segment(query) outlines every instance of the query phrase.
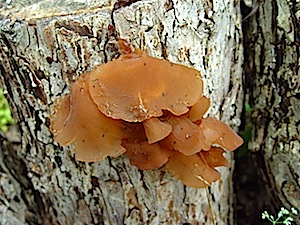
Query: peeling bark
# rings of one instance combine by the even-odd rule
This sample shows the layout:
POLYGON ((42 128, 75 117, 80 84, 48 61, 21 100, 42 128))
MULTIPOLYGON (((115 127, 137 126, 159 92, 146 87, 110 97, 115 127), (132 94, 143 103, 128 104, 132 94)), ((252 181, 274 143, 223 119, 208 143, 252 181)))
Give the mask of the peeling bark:
MULTIPOLYGON (((1 186, 5 191, 5 195, 0 195, 0 199, 4 202, 0 208, 0 222, 6 224, 179 224, 185 223, 198 224, 210 224, 211 217, 205 189, 187 188, 163 170, 141 171, 129 164, 129 160, 124 156, 115 159, 109 158, 101 162, 93 163, 75 162, 72 147, 62 147, 53 142, 49 127, 49 113, 54 100, 58 97, 69 92, 71 83, 82 73, 119 56, 116 38, 111 29, 113 24, 119 37, 130 40, 134 46, 143 49, 153 56, 196 68, 201 72, 206 86, 204 94, 211 98, 212 106, 209 113, 234 126, 239 125, 243 99, 242 72, 243 52, 241 38, 241 27, 239 7, 234 0, 216 1, 185 1, 157 0, 137 1, 129 5, 114 7, 114 1, 94 1, 90 1, 89 6, 79 1, 58 1, 55 5, 50 1, 41 1, 23 6, 16 5, 10 9, 2 10, 2 20, 0 24, 0 57, 1 85, 5 90, 16 121, 18 125, 20 137, 20 148, 12 151, 8 148, 4 149, 6 142, 1 142, 2 154, 0 177, 1 186), (6 163, 14 159, 17 163, 6 163)), ((231 204, 232 200, 231 173, 232 169, 221 168, 222 179, 208 188, 216 224, 233 224, 231 204)), ((227 154, 228 159, 232 160, 232 154, 227 154)))
POLYGON ((292 207, 300 209, 300 153, 299 130, 300 118, 299 114, 300 108, 300 84, 299 63, 300 29, 299 25, 300 13, 300 5, 299 1, 268 0, 261 2, 258 8, 256 14, 245 22, 245 44, 250 47, 245 50, 247 61, 245 62, 246 68, 246 84, 251 106, 253 107, 252 118, 254 126, 254 137, 250 144, 250 148, 258 155, 258 161, 263 175, 273 197, 274 203, 279 205, 278 198, 288 209, 292 207))

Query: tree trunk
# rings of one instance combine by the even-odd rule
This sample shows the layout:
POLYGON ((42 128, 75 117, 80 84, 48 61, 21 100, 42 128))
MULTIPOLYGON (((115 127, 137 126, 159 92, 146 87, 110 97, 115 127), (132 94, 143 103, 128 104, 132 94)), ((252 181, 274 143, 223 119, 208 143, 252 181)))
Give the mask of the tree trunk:
MULTIPOLYGON (((94 163, 86 163, 75 161, 72 147, 62 147, 53 141, 49 128, 49 115, 54 99, 69 92, 71 83, 82 73, 117 57, 118 49, 113 25, 118 36, 130 40, 133 45, 146 51, 153 56, 196 68, 202 74, 205 84, 205 95, 211 98, 210 115, 218 117, 232 126, 239 125, 243 99, 242 74, 243 50, 241 40, 241 26, 239 6, 235 0, 217 1, 213 3, 205 0, 193 1, 150 0, 140 1, 95 1, 86 2, 82 1, 38 1, 34 3, 13 2, 12 6, 2 10, 2 20, 0 25, 1 85, 5 90, 19 129, 20 146, 16 149, 10 147, 7 140, 3 139, 1 144, 0 171, 1 192, 0 224, 177 224, 210 224, 212 220, 211 211, 214 215, 215 224, 232 224, 232 192, 231 177, 232 169, 221 168, 222 179, 207 188, 212 207, 210 211, 205 189, 188 188, 161 169, 150 171, 141 171, 131 165, 126 157, 108 158, 103 161, 94 163)), ((228 154, 227 159, 232 160, 232 154, 228 154)))
MULTIPOLYGON (((254 127, 254 137, 250 144, 250 148, 254 153, 263 176, 273 197, 273 203, 278 204, 278 197, 283 205, 289 209, 293 207, 300 210, 300 143, 299 139, 300 121, 299 110, 300 112, 300 91, 299 56, 300 37, 299 14, 300 5, 299 1, 268 0, 252 6, 257 10, 255 15, 246 20, 244 24, 245 36, 245 44, 250 47, 245 50, 245 59, 246 85, 248 94, 252 108, 252 120, 254 127)), ((296 222, 300 225, 300 220, 296 222)))

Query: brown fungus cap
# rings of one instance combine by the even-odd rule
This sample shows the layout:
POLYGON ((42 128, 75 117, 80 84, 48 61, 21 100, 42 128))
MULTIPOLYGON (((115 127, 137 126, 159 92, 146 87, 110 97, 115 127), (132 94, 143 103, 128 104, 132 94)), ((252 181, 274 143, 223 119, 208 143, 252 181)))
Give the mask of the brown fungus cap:
POLYGON ((166 148, 161 146, 157 143, 153 144, 147 144, 149 143, 145 141, 139 142, 129 142, 123 141, 123 146, 128 150, 124 153, 129 157, 131 164, 136 166, 140 169, 145 170, 156 169, 161 167, 167 162, 172 151, 166 148))
POLYGON ((202 132, 198 125, 194 123, 188 118, 185 115, 180 117, 171 116, 168 121, 172 126, 172 133, 167 137, 161 141, 160 140, 161 145, 165 146, 171 149, 177 150, 187 156, 192 155, 200 151, 205 148, 210 149, 211 145, 205 145, 203 133, 202 132))
POLYGON ((166 110, 177 116, 184 114, 189 110, 189 107, 197 103, 202 95, 203 83, 200 74, 197 70, 181 65, 171 63, 165 60, 154 58, 140 51, 135 52, 122 55, 116 60, 101 65, 91 72, 89 79, 89 89, 91 97, 103 114, 114 119, 121 119, 130 122, 141 122, 152 117, 158 117, 164 114, 162 110, 166 110))
POLYGON ((68 97, 64 97, 54 106, 55 110, 50 119, 51 121, 51 130, 54 135, 54 140, 58 142, 62 145, 68 145, 74 141, 75 147, 75 156, 77 160, 84 161, 97 161, 102 160, 107 156, 111 156, 116 157, 122 154, 126 151, 121 145, 121 139, 123 136, 122 127, 121 123, 105 116, 100 112, 90 97, 88 90, 88 85, 85 79, 88 74, 84 74, 72 85, 70 96, 68 97))
POLYGON ((207 163, 211 168, 222 166, 229 167, 230 165, 226 158, 223 155, 225 152, 226 151, 221 148, 215 147, 213 147, 208 151, 202 151, 197 154, 201 154, 207 163))
POLYGON ((200 154, 195 154, 190 156, 186 156, 177 151, 175 151, 170 157, 169 161, 165 164, 165 168, 174 176, 178 179, 182 181, 186 185, 190 187, 203 188, 209 186, 213 182, 217 181, 220 177, 220 173, 208 166, 208 165, 200 154))
MULTIPOLYGON (((50 117, 51 119, 50 130, 56 138, 56 136, 57 134, 61 132, 61 131, 65 126, 67 124, 64 124, 68 121, 67 117, 68 117, 70 113, 71 104, 70 100, 71 101, 70 95, 65 95, 55 100, 52 112, 50 117)), ((69 139, 71 138, 67 138, 65 139, 69 139)))
POLYGON ((209 108, 210 104, 210 99, 205 97, 206 96, 202 96, 196 104, 191 107, 187 115, 189 119, 193 122, 195 122, 202 119, 202 118, 209 108))
POLYGON ((163 139, 169 135, 172 131, 172 125, 167 122, 163 122, 161 121, 157 118, 154 117, 144 121, 143 120, 143 124, 147 138, 149 144, 151 144, 159 141, 163 139))
POLYGON ((232 151, 236 149, 243 144, 243 140, 239 135, 235 133, 235 131, 226 124, 221 121, 217 120, 216 118, 208 117, 201 120, 201 124, 199 126, 201 129, 204 135, 206 144, 209 145, 217 145, 225 149, 225 150, 232 151))
POLYGON ((127 149, 126 154, 130 160, 130 163, 143 170, 156 169, 162 166, 167 162, 170 155, 172 151, 162 146, 157 143, 151 144, 148 143, 146 133, 142 124, 143 123, 132 123, 124 122, 124 126, 123 130, 124 132, 124 137, 122 141, 122 146, 127 149))

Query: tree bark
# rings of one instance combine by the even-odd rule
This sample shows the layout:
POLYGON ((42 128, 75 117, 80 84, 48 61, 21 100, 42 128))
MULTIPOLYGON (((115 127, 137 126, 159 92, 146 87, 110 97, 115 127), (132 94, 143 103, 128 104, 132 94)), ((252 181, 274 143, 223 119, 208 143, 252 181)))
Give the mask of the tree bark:
MULTIPOLYGON (((293 207, 300 210, 300 153, 299 131, 300 91, 299 56, 300 37, 299 14, 300 5, 299 1, 268 0, 252 6, 257 10, 255 15, 246 20, 244 24, 245 36, 245 44, 250 47, 245 49, 245 70, 246 76, 245 76, 247 91, 252 109, 252 120, 254 127, 254 137, 250 143, 250 147, 256 157, 258 163, 263 176, 273 197, 274 204, 282 204, 289 209, 293 207)), ((296 224, 300 223, 299 219, 296 224)))
MULTIPOLYGON (((0 207, 0 223, 7 224, 173 224, 209 224, 213 221, 205 189, 188 188, 161 169, 150 171, 141 171, 131 165, 126 157, 108 158, 102 162, 86 163, 75 161, 72 147, 62 147, 53 141, 49 128, 49 116, 53 102, 58 97, 69 92, 71 83, 82 73, 98 65, 114 59, 119 55, 116 38, 111 29, 113 24, 118 36, 131 41, 133 45, 147 51, 150 55, 195 68, 201 72, 205 83, 205 95, 211 98, 211 107, 208 114, 222 119, 233 127, 239 125, 243 102, 242 72, 243 52, 241 37, 241 22, 238 2, 230 0, 212 2, 204 0, 195 1, 145 0, 126 5, 122 3, 131 1, 92 1, 88 4, 77 1, 41 1, 31 2, 26 5, 21 1, 1 12, 2 18, 0 26, 1 85, 5 90, 19 130, 19 148, 11 148, 4 137, 1 144, 2 152, 0 159, 0 199, 3 203, 0 207)), ((222 179, 207 188, 216 224, 233 224, 231 173, 232 169, 220 168, 222 179)), ((227 154, 227 159, 232 160, 232 154, 227 154)))

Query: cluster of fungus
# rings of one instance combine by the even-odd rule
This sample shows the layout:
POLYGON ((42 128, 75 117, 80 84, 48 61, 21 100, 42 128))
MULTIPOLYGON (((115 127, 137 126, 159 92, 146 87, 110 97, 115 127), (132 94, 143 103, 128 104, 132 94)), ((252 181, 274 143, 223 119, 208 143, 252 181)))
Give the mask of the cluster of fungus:
POLYGON ((163 167, 187 186, 198 188, 206 187, 220 178, 220 174, 214 167, 230 165, 223 155, 225 150, 232 151, 242 144, 243 140, 227 125, 212 117, 202 118, 210 106, 210 100, 203 95, 203 82, 199 72, 195 69, 172 63, 165 60, 154 58, 138 49, 133 49, 125 40, 119 39, 121 57, 115 60, 99 66, 94 70, 83 74, 76 80, 72 86, 69 94, 60 98, 55 102, 51 116, 51 122, 50 129, 54 136, 54 140, 62 145, 75 144, 75 158, 80 161, 91 162, 103 160, 108 156, 117 157, 124 154, 130 159, 130 163, 143 170, 157 169, 163 167))

